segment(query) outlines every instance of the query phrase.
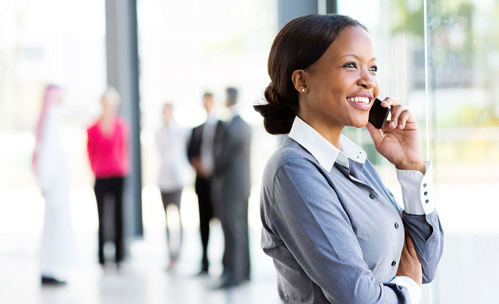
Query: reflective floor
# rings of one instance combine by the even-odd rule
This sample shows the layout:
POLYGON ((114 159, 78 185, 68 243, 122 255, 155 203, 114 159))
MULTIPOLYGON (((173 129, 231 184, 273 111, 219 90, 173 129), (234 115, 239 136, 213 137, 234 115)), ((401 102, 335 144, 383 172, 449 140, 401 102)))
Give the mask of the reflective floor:
MULTIPOLYGON (((221 259, 223 251, 222 231, 218 222, 213 222, 211 226, 209 257, 211 262, 210 276, 196 277, 200 264, 201 245, 197 225, 197 214, 193 192, 189 188, 184 195, 183 218, 185 230, 183 247, 180 260, 175 271, 166 271, 168 263, 164 226, 164 215, 159 198, 153 190, 144 190, 144 212, 145 232, 144 239, 131 242, 129 257, 119 272, 111 267, 101 268, 97 263, 96 213, 91 191, 87 189, 73 189, 72 198, 73 221, 76 232, 77 247, 79 254, 77 258, 78 264, 65 287, 41 287, 39 269, 39 247, 41 226, 43 221, 43 201, 35 189, 5 189, 1 190, 0 213, 0 303, 48 303, 52 304, 83 303, 121 304, 132 303, 196 303, 278 303, 274 266, 271 260, 260 249, 260 231, 258 226, 254 225, 250 232, 250 240, 252 264, 252 281, 227 291, 213 290, 221 271, 221 259)), ((250 205, 250 213, 256 213, 257 209, 250 205)))
MULTIPOLYGON (((272 262, 260 249, 260 226, 258 212, 258 193, 252 193, 249 209, 251 230, 251 250, 253 278, 249 283, 229 291, 220 291, 211 289, 221 271, 220 263, 223 250, 222 232, 218 223, 213 222, 209 254, 212 264, 209 277, 193 277, 199 269, 201 247, 197 226, 197 211, 193 189, 187 189, 182 200, 182 218, 185 229, 184 245, 177 271, 171 272, 165 271, 168 264, 164 227, 164 213, 155 187, 144 188, 144 207, 145 239, 131 243, 129 258, 119 273, 114 269, 101 269, 97 264, 96 250, 97 240, 97 219, 93 194, 90 187, 72 188, 71 204, 79 255, 79 264, 70 278, 67 286, 60 288, 41 288, 39 281, 39 246, 44 204, 37 187, 0 187, 0 303, 103 303, 196 303, 264 303, 279 303, 276 287, 275 271, 272 262)), ((437 194, 438 207, 445 233, 445 248, 436 282, 423 288, 422 304, 437 303, 465 304, 470 303, 491 304, 498 303, 499 295, 496 271, 499 267, 499 222, 497 218, 497 202, 495 191, 498 187, 499 177, 473 182, 451 183, 440 183, 437 194)), ((398 190, 393 184, 391 189, 398 190)))
MULTIPOLYGON (((258 252, 257 243, 252 246, 253 277, 250 282, 227 291, 213 290, 221 269, 219 265, 221 250, 220 236, 214 237, 210 255, 215 265, 211 267, 209 276, 195 277, 199 264, 197 237, 196 231, 189 231, 187 235, 182 257, 175 271, 166 271, 167 259, 161 247, 164 243, 159 240, 159 235, 151 237, 147 240, 135 242, 131 248, 131 256, 119 271, 112 267, 101 268, 96 264, 94 255, 81 257, 80 265, 65 287, 41 287, 39 283, 38 259, 33 252, 4 252, 0 257, 0 303, 121 303, 260 303, 277 303, 274 269, 272 263, 264 256, 258 252)), ((214 235, 220 233, 219 227, 214 225, 214 235)), ((84 246, 96 248, 92 244, 88 243, 84 246)), ((25 239, 29 242, 37 242, 37 240, 25 239)), ((252 235, 254 240, 256 231, 252 235)))

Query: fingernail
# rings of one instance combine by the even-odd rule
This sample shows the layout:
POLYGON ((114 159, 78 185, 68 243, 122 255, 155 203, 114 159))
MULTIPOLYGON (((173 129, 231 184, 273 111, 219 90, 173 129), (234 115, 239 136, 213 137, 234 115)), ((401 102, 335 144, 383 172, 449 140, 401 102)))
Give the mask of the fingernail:
POLYGON ((402 129, 403 129, 403 124, 401 124, 403 123, 399 124, 399 128, 402 129))
POLYGON ((391 122, 390 125, 391 128, 395 128, 396 126, 395 122, 391 122))

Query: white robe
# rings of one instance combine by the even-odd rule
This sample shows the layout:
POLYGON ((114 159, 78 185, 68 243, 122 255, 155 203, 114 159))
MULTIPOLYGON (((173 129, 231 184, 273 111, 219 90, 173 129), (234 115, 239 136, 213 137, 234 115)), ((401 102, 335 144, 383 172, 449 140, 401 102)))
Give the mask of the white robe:
POLYGON ((58 279, 64 279, 71 272, 71 268, 75 266, 75 242, 70 211, 69 197, 70 179, 70 173, 66 156, 62 146, 61 127, 61 114, 60 106, 53 106, 46 115, 42 130, 40 141, 38 146, 36 166, 35 169, 38 181, 45 199, 45 214, 42 234, 41 247, 41 261, 40 265, 42 275, 52 276, 58 279))

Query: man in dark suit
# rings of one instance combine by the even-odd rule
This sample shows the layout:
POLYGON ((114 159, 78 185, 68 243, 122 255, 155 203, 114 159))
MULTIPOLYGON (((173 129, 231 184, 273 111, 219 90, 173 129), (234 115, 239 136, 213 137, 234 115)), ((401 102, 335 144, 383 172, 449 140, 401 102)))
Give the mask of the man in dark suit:
POLYGON ((224 124, 222 136, 218 137, 215 144, 215 161, 213 181, 215 200, 218 215, 221 221, 224 234, 225 246, 223 261, 224 271, 219 288, 227 288, 235 286, 250 279, 250 263, 248 229, 248 200, 250 192, 250 153, 251 131, 250 126, 240 117, 236 107, 238 91, 234 88, 227 88, 226 106, 231 110, 232 116, 230 120, 224 124))
POLYGON ((214 157, 213 150, 215 137, 221 133, 222 122, 216 118, 212 110, 214 103, 212 93, 206 92, 203 96, 203 105, 207 113, 207 118, 206 122, 193 129, 187 152, 189 160, 196 172, 195 191, 198 197, 200 231, 203 250, 202 255, 201 267, 199 275, 204 275, 208 274, 209 267, 208 254, 208 243, 210 231, 210 221, 214 216, 214 208, 211 191, 212 185, 212 177, 214 165, 214 157))

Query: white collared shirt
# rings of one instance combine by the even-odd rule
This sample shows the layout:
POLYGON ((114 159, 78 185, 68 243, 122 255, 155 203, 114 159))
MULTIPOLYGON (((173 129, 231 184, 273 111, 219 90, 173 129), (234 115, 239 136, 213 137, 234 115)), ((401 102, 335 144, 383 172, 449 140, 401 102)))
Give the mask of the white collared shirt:
POLYGON ((239 108, 237 104, 235 105, 233 105, 229 107, 230 115, 229 121, 231 120, 235 117, 239 115, 240 115, 239 110, 239 108))

